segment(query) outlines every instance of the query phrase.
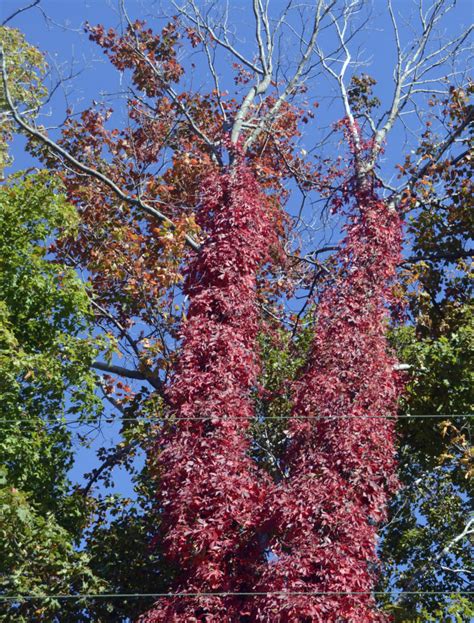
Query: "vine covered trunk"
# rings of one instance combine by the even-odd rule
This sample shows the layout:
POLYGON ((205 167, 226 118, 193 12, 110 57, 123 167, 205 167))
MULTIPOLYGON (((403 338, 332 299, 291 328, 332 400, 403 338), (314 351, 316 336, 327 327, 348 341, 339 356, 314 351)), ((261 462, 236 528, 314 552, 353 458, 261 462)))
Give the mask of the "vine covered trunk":
POLYGON ((269 562, 264 565, 257 591, 295 593, 291 596, 275 596, 256 602, 255 621, 307 621, 324 623, 386 621, 386 615, 377 610, 373 595, 377 575, 376 524, 385 519, 388 497, 397 488, 394 421, 400 387, 386 343, 387 308, 401 247, 401 225, 399 216, 377 197, 377 189, 364 187, 352 195, 346 228, 346 236, 338 255, 339 267, 336 278, 323 292, 318 308, 315 335, 307 367, 295 389, 295 399, 285 460, 286 477, 269 497, 267 505, 267 525, 271 533, 269 562))
MULTIPOLYGON (((208 237, 187 271, 185 291, 189 297, 189 308, 182 332, 182 346, 178 366, 168 394, 176 420, 160 440, 156 465, 159 476, 159 507, 162 511, 162 532, 168 557, 176 566, 175 591, 191 593, 241 593, 249 590, 249 570, 259 558, 259 546, 255 536, 259 518, 258 511, 264 499, 269 482, 250 458, 247 430, 254 413, 250 394, 256 383, 259 370, 257 352, 258 312, 256 301, 256 278, 258 270, 267 258, 269 242, 273 239, 264 195, 260 192, 252 173, 243 162, 237 162, 228 173, 212 173, 202 184, 200 224, 208 237)), ((192 599, 179 597, 160 601, 142 619, 143 623, 163 621, 238 621, 242 610, 241 598, 232 596, 216 597, 202 595, 192 599)))
POLYGON ((268 256, 268 245, 273 239, 265 198, 249 169, 240 161, 229 173, 213 174, 203 183, 201 225, 209 236, 187 272, 188 315, 183 327, 181 357, 168 395, 175 419, 161 438, 156 463, 160 484, 158 503, 162 516, 162 535, 169 559, 177 566, 173 592, 192 594, 163 599, 141 620, 145 623, 164 621, 297 621, 322 623, 388 621, 387 616, 377 609, 373 592, 377 581, 376 528, 386 517, 388 498, 397 489, 394 428, 400 384, 387 345, 388 308, 401 249, 401 218, 379 196, 374 184, 357 185, 340 200, 347 207, 346 235, 338 255, 338 269, 321 294, 312 349, 305 368, 294 389, 294 404, 282 466, 284 477, 276 484, 251 460, 247 431, 254 414, 251 392, 256 387, 259 370, 256 339, 259 327, 255 277, 268 256))

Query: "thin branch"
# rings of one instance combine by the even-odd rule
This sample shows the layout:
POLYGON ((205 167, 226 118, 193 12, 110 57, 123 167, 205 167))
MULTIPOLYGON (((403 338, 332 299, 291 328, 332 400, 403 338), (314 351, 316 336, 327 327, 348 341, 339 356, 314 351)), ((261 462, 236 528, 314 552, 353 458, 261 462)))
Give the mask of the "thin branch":
MULTIPOLYGON (((55 142, 34 127, 30 125, 21 117, 14 104, 9 90, 5 55, 2 47, 0 47, 0 56, 2 79, 6 102, 16 123, 26 132, 40 141, 51 149, 54 154, 60 156, 71 165, 86 174, 101 182, 115 193, 117 197, 131 205, 139 208, 149 215, 163 223, 168 224, 172 230, 177 228, 173 221, 160 211, 139 199, 132 197, 125 193, 108 177, 99 171, 88 166, 82 163, 55 142)), ((187 234, 184 236, 187 245, 197 252, 200 247, 199 243, 193 238, 187 234)))
POLYGON ((222 101, 221 93, 220 84, 218 73, 215 66, 214 59, 209 44, 203 39, 203 45, 205 53, 207 58, 209 70, 211 74, 214 81, 216 96, 218 104, 224 123, 228 122, 227 121, 227 113, 222 101))
MULTIPOLYGON (((360 141, 359 133, 351 107, 349 96, 345 83, 345 75, 349 67, 352 63, 352 56, 348 46, 350 41, 354 37, 355 32, 350 33, 346 38, 346 33, 349 25, 349 21, 352 15, 360 11, 360 5, 358 0, 351 0, 344 8, 342 13, 343 17, 342 28, 339 24, 338 19, 331 11, 332 22, 336 30, 339 43, 339 48, 332 54, 338 54, 341 50, 344 54, 341 69, 337 72, 331 67, 328 61, 332 60, 333 55, 325 56, 322 50, 318 47, 317 51, 321 63, 324 68, 336 81, 338 85, 345 114, 356 150, 355 156, 357 169, 359 175, 361 166, 358 156, 360 141)), ((366 22, 357 28, 360 30, 366 22)))
POLYGON ((106 470, 114 467, 118 464, 134 449, 138 446, 139 442, 138 440, 134 440, 120 447, 99 466, 92 471, 89 479, 86 484, 79 489, 80 493, 86 497, 92 487, 106 470))
POLYGON ((173 6, 183 15, 193 23, 194 25, 199 26, 207 32, 216 43, 228 51, 247 67, 257 74, 264 75, 264 70, 253 63, 243 56, 229 41, 226 35, 224 35, 224 39, 218 36, 217 32, 204 19, 194 1, 195 0, 189 0, 188 4, 193 8, 194 16, 182 6, 178 5, 177 2, 173 1, 173 6))
POLYGON ((21 13, 35 7, 36 6, 42 1, 40 0, 34 0, 33 2, 28 5, 17 10, 2 22, 1 26, 6 26, 6 24, 17 16, 21 13))
POLYGON ((328 5, 321 14, 321 9, 323 4, 322 0, 318 0, 310 39, 302 55, 295 72, 292 77, 287 83, 287 85, 270 110, 260 122, 257 127, 248 138, 245 144, 247 148, 256 140, 266 125, 274 119, 283 104, 294 91, 298 84, 310 58, 316 47, 317 38, 322 20, 335 4, 335 0, 328 5))
POLYGON ((474 105, 471 105, 468 109, 466 117, 444 140, 436 146, 432 153, 432 155, 428 162, 417 171, 413 173, 409 180, 396 193, 392 195, 388 201, 390 206, 397 208, 404 193, 413 188, 417 181, 424 177, 428 170, 434 163, 438 162, 461 134, 474 120, 474 105))
POLYGON ((460 47, 469 36, 473 29, 472 25, 457 37, 442 45, 432 52, 425 54, 432 33, 435 26, 439 21, 453 6, 453 3, 442 10, 446 0, 439 0, 431 7, 432 11, 430 15, 423 15, 420 7, 420 18, 423 29, 420 39, 412 45, 411 57, 404 56, 401 51, 399 32, 392 5, 392 0, 388 0, 388 9, 394 33, 397 53, 397 63, 394 73, 395 87, 389 111, 384 114, 382 118, 387 117, 386 122, 374 133, 374 145, 372 155, 365 167, 367 172, 373 168, 387 135, 390 131, 406 105, 414 94, 428 92, 432 93, 433 89, 426 91, 422 89, 416 89, 417 85, 424 83, 436 83, 438 79, 421 80, 421 78, 434 69, 441 66, 458 52, 460 47), (404 67, 402 67, 404 59, 407 59, 404 67), (443 56, 444 51, 448 52, 443 56), (428 62, 435 59, 432 63, 428 62))

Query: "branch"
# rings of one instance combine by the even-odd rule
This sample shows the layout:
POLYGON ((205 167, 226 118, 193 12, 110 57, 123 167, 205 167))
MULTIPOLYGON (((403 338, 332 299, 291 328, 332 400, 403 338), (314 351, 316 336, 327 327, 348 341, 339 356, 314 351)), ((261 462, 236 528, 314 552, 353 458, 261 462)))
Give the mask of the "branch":
MULTIPOLYGON (((102 173, 82 163, 51 139, 26 122, 22 118, 15 106, 12 99, 8 84, 5 53, 4 55, 3 47, 0 47, 0 56, 2 80, 6 101, 14 119, 19 126, 26 132, 40 141, 51 149, 55 155, 61 156, 64 160, 82 172, 101 182, 106 186, 112 190, 117 197, 131 205, 138 207, 147 214, 159 220, 160 222, 168 224, 172 229, 176 229, 174 222, 157 209, 138 199, 130 196, 122 191, 112 180, 102 173)), ((187 245, 197 252, 200 248, 199 243, 186 233, 185 238, 187 245)))
POLYGON ((229 41, 226 35, 224 35, 224 39, 218 36, 215 30, 203 18, 194 1, 195 0, 188 0, 194 12, 194 16, 187 11, 184 6, 180 6, 173 0, 173 6, 177 9, 179 13, 183 15, 195 25, 205 30, 215 42, 229 52, 250 69, 257 74, 264 74, 263 70, 243 56, 229 41))
POLYGON ((471 153, 471 149, 469 149, 461 153, 452 160, 451 161, 451 166, 455 166, 460 162, 468 155, 471 153))
POLYGON ((465 119, 442 143, 438 145, 433 156, 418 172, 413 175, 409 182, 409 188, 419 179, 422 178, 433 163, 438 161, 451 146, 468 125, 470 125, 474 120, 474 105, 470 105, 465 119))
POLYGON ((470 575, 474 575, 474 572, 469 569, 465 568, 453 568, 446 566, 441 565, 441 570, 451 572, 457 574, 470 575))
POLYGON ((349 47, 349 43, 354 37, 357 31, 359 31, 364 27, 368 20, 366 20, 355 30, 350 29, 350 19, 361 10, 361 4, 356 0, 350 0, 344 7, 342 11, 342 28, 339 24, 338 17, 331 12, 330 16, 337 33, 338 43, 338 47, 332 55, 325 56, 322 50, 318 47, 318 53, 321 64, 324 68, 337 82, 349 128, 355 148, 355 154, 357 173, 359 177, 362 174, 359 156, 360 146, 360 140, 359 131, 352 110, 348 91, 345 84, 345 75, 349 67, 357 62, 352 60, 352 56, 349 47), (332 60, 341 63, 341 67, 338 72, 332 68, 328 62, 332 60), (339 59, 339 52, 342 52, 343 57, 339 59), (332 58, 336 53, 337 57, 332 58))
POLYGON ((284 90, 268 113, 260 122, 257 127, 248 138, 245 144, 247 149, 256 140, 266 125, 274 119, 281 107, 297 86, 306 66, 314 51, 316 46, 317 37, 319 32, 321 21, 329 12, 335 4, 334 0, 326 7, 323 13, 321 14, 322 0, 319 0, 316 8, 314 21, 310 39, 293 76, 288 82, 284 90))
POLYGON ((92 368, 131 379, 148 381, 155 389, 163 390, 163 385, 160 379, 149 374, 143 373, 137 370, 133 370, 119 366, 105 363, 106 362, 96 361, 92 364, 92 368))
POLYGON ((163 75, 151 59, 140 50, 138 43, 136 32, 126 10, 124 0, 121 0, 121 9, 127 21, 130 32, 135 34, 136 47, 131 50, 142 60, 147 64, 158 79, 162 84, 163 90, 169 95, 171 99, 185 117, 194 132, 211 150, 216 159, 220 161, 219 154, 217 150, 217 145, 207 137, 207 136, 199 127, 187 108, 181 101, 178 95, 171 85, 167 84, 163 79, 163 75))
POLYGON ((94 361, 92 366, 95 370, 99 370, 102 372, 110 372, 110 374, 118 374, 119 376, 123 376, 129 379, 136 379, 140 381, 149 381, 153 386, 152 380, 156 382, 155 379, 151 379, 147 376, 141 372, 137 370, 131 370, 128 368, 124 368, 121 366, 117 366, 110 364, 104 362, 106 361, 94 361))
POLYGON ((431 15, 423 16, 420 8, 420 18, 423 31, 418 41, 413 44, 409 53, 404 56, 401 50, 398 27, 392 6, 392 1, 388 0, 388 8, 396 42, 397 56, 397 64, 394 74, 395 88, 389 111, 383 115, 382 119, 387 115, 387 120, 376 132, 374 136, 374 146, 372 155, 366 166, 367 172, 373 168, 387 135, 390 131, 407 103, 414 94, 421 92, 433 92, 433 88, 429 90, 416 89, 416 84, 437 82, 439 78, 420 80, 424 75, 436 68, 443 65, 448 59, 455 56, 463 42, 468 38, 474 26, 469 27, 457 37, 449 41, 432 52, 426 53, 428 44, 435 26, 454 5, 452 4, 444 8, 445 0, 437 0, 432 7, 431 15), (401 66, 406 59, 405 67, 401 66), (430 64, 430 59, 436 59, 430 64), (446 51, 445 56, 441 55, 446 51))
POLYGON ((260 0, 252 0, 252 5, 255 21, 255 36, 258 48, 258 64, 252 62, 245 58, 229 41, 224 22, 223 29, 223 37, 219 36, 208 20, 204 18, 194 0, 187 0, 192 12, 186 10, 185 6, 179 6, 174 0, 173 4, 179 12, 194 24, 200 32, 204 31, 212 41, 224 48, 238 60, 253 71, 256 77, 256 81, 249 90, 234 117, 230 134, 232 143, 236 144, 245 125, 246 117, 256 97, 265 93, 271 84, 273 70, 272 65, 273 43, 271 36, 268 15, 268 2, 265 8, 260 0), (265 43, 263 38, 265 32, 265 43))
POLYGON ((231 132, 231 140, 233 144, 237 143, 244 125, 247 114, 256 97, 265 93, 270 86, 272 77, 271 71, 271 67, 266 66, 263 77, 258 79, 256 83, 250 88, 234 118, 234 120, 231 132))
MULTIPOLYGON (((223 104, 220 85, 218 73, 215 64, 215 60, 208 43, 205 39, 203 35, 200 34, 202 41, 203 46, 206 56, 208 63, 209 70, 211 74, 214 81, 215 89, 216 96, 218 104, 224 123, 228 122, 227 121, 227 113, 225 108, 223 104)), ((197 33, 200 33, 199 29, 197 33)))
POLYGON ((429 558, 425 562, 422 569, 413 575, 399 598, 395 603, 397 606, 401 604, 413 588, 418 585, 419 581, 425 577, 429 572, 429 564, 431 567, 435 564, 447 554, 458 542, 471 535, 474 534, 474 518, 470 518, 467 522, 462 532, 449 541, 437 555, 429 558))
MULTIPOLYGON (((168 402, 163 382, 147 366, 143 366, 143 372, 135 370, 130 370, 119 366, 109 365, 104 362, 94 362, 93 368, 130 378, 147 381, 157 390, 164 401, 168 402)), ((89 297, 91 304, 106 318, 118 328, 123 338, 128 342, 136 356, 140 365, 142 362, 142 354, 137 346, 137 343, 129 334, 116 318, 95 301, 92 297, 89 297)))
POLYGON ((320 254, 332 251, 339 251, 341 247, 337 245, 330 245, 328 246, 322 247, 314 251, 309 254, 311 256, 316 256, 320 254))
MULTIPOLYGON (((255 35, 259 51, 260 64, 263 68, 265 73, 271 73, 269 67, 269 63, 271 63, 271 48, 267 47, 268 55, 268 57, 265 49, 262 36, 262 18, 265 13, 261 5, 260 0, 253 0, 252 6, 255 19, 255 35)), ((267 46, 269 42, 267 38, 267 46)))
POLYGON ((93 296, 89 295, 89 300, 92 306, 96 308, 104 318, 108 320, 118 328, 120 332, 122 337, 127 341, 139 360, 141 355, 139 348, 137 346, 138 342, 131 337, 127 331, 117 319, 109 312, 100 305, 94 300, 93 296))
POLYGON ((312 282, 310 286, 309 290, 304 303, 302 307, 298 313, 296 319, 294 323, 293 330, 291 336, 292 340, 296 335, 300 321, 304 314, 312 298, 318 280, 324 271, 325 267, 321 265, 316 267, 320 270, 315 270, 313 276, 312 282))
POLYGON ((397 363, 393 365, 393 370, 396 371, 407 371, 412 369, 413 367, 412 365, 404 363, 397 363))
POLYGON ((426 164, 413 174, 403 187, 391 196, 388 200, 388 205, 395 209, 399 207, 400 200, 405 192, 411 190, 419 179, 421 179, 432 165, 440 160, 446 152, 467 127, 474 121, 474 105, 470 105, 466 117, 460 125, 443 141, 436 146, 431 157, 426 164))
POLYGON ((4 20, 1 25, 4 26, 18 15, 23 12, 28 10, 38 5, 41 1, 42 0, 34 0, 33 2, 28 5, 17 10, 4 20))
POLYGON ((85 486, 84 486, 79 489, 82 495, 86 496, 92 487, 100 478, 104 471, 115 466, 122 461, 122 459, 128 455, 138 444, 138 440, 134 440, 119 448, 113 455, 112 453, 101 465, 93 470, 88 481, 85 486))

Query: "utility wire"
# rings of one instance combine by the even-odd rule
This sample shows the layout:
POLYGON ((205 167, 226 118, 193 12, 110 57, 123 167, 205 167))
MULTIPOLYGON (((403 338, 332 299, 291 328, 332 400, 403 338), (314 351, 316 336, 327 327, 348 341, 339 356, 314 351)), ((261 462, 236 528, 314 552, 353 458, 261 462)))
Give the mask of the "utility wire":
POLYGON ((216 418, 212 416, 166 417, 157 418, 159 417, 150 418, 138 417, 134 418, 130 417, 110 417, 104 416, 102 421, 89 422, 85 421, 69 421, 61 419, 51 420, 36 420, 25 417, 13 419, 0 420, 0 427, 2 424, 23 423, 31 423, 74 425, 88 425, 107 424, 117 422, 146 422, 151 423, 155 422, 200 421, 205 421, 218 419, 220 421, 233 420, 237 420, 241 419, 247 421, 260 423, 266 420, 327 420, 350 419, 391 419, 395 420, 404 419, 432 419, 455 418, 469 418, 474 417, 474 414, 403 414, 401 415, 337 415, 303 416, 269 416, 260 418, 256 417, 250 418, 246 416, 236 416, 220 418, 216 418))
POLYGON ((64 600, 97 599, 110 599, 121 598, 125 599, 138 598, 186 598, 209 597, 226 597, 230 596, 241 597, 254 597, 277 596, 283 597, 294 596, 323 596, 328 595, 337 596, 360 595, 390 595, 394 594, 401 595, 474 595, 474 591, 401 591, 394 589, 385 591, 313 591, 303 592, 281 591, 253 592, 226 592, 164 593, 120 593, 84 594, 18 595, 12 596, 4 595, 0 595, 0 601, 15 601, 60 599, 64 600))

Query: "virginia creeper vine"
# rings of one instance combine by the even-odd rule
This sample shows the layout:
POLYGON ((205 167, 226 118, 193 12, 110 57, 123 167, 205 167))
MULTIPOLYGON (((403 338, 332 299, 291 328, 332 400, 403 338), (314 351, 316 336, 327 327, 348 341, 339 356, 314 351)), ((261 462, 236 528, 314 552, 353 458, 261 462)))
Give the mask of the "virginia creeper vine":
POLYGON ((271 495, 268 505, 271 555, 262 570, 262 580, 257 586, 257 591, 285 591, 299 593, 290 597, 276 596, 255 603, 254 621, 303 621, 324 623, 386 621, 386 615, 377 610, 372 594, 376 578, 376 525, 386 517, 387 498, 396 487, 394 421, 383 416, 395 416, 400 386, 394 371, 394 360, 388 353, 385 335, 387 324, 387 304, 401 249, 401 218, 379 198, 376 184, 371 178, 356 179, 345 188, 341 203, 348 205, 346 236, 339 254, 339 269, 335 281, 323 292, 318 309, 315 337, 307 367, 295 390, 294 417, 289 428, 289 442, 286 454, 286 477, 271 495), (319 592, 354 593, 313 595, 319 592))
MULTIPOLYGON (((269 480, 257 474, 257 468, 248 455, 249 442, 246 434, 253 411, 250 393, 257 380, 256 338, 258 329, 258 310, 256 302, 256 276, 260 266, 267 259, 269 242, 273 239, 265 197, 260 191, 253 175, 243 162, 238 162, 228 173, 211 173, 204 182, 201 201, 200 224, 209 236, 187 271, 185 290, 189 297, 189 308, 182 334, 183 342, 178 367, 168 395, 177 420, 161 439, 156 467, 160 475, 159 506, 162 510, 162 525, 168 557, 178 565, 174 590, 190 592, 244 592, 249 590, 248 570, 260 556, 254 529, 259 521, 257 509, 261 506, 269 480)), ((176 598, 160 602, 141 620, 148 623, 163 621, 238 621, 242 611, 239 598, 200 597, 195 599, 176 598)))

